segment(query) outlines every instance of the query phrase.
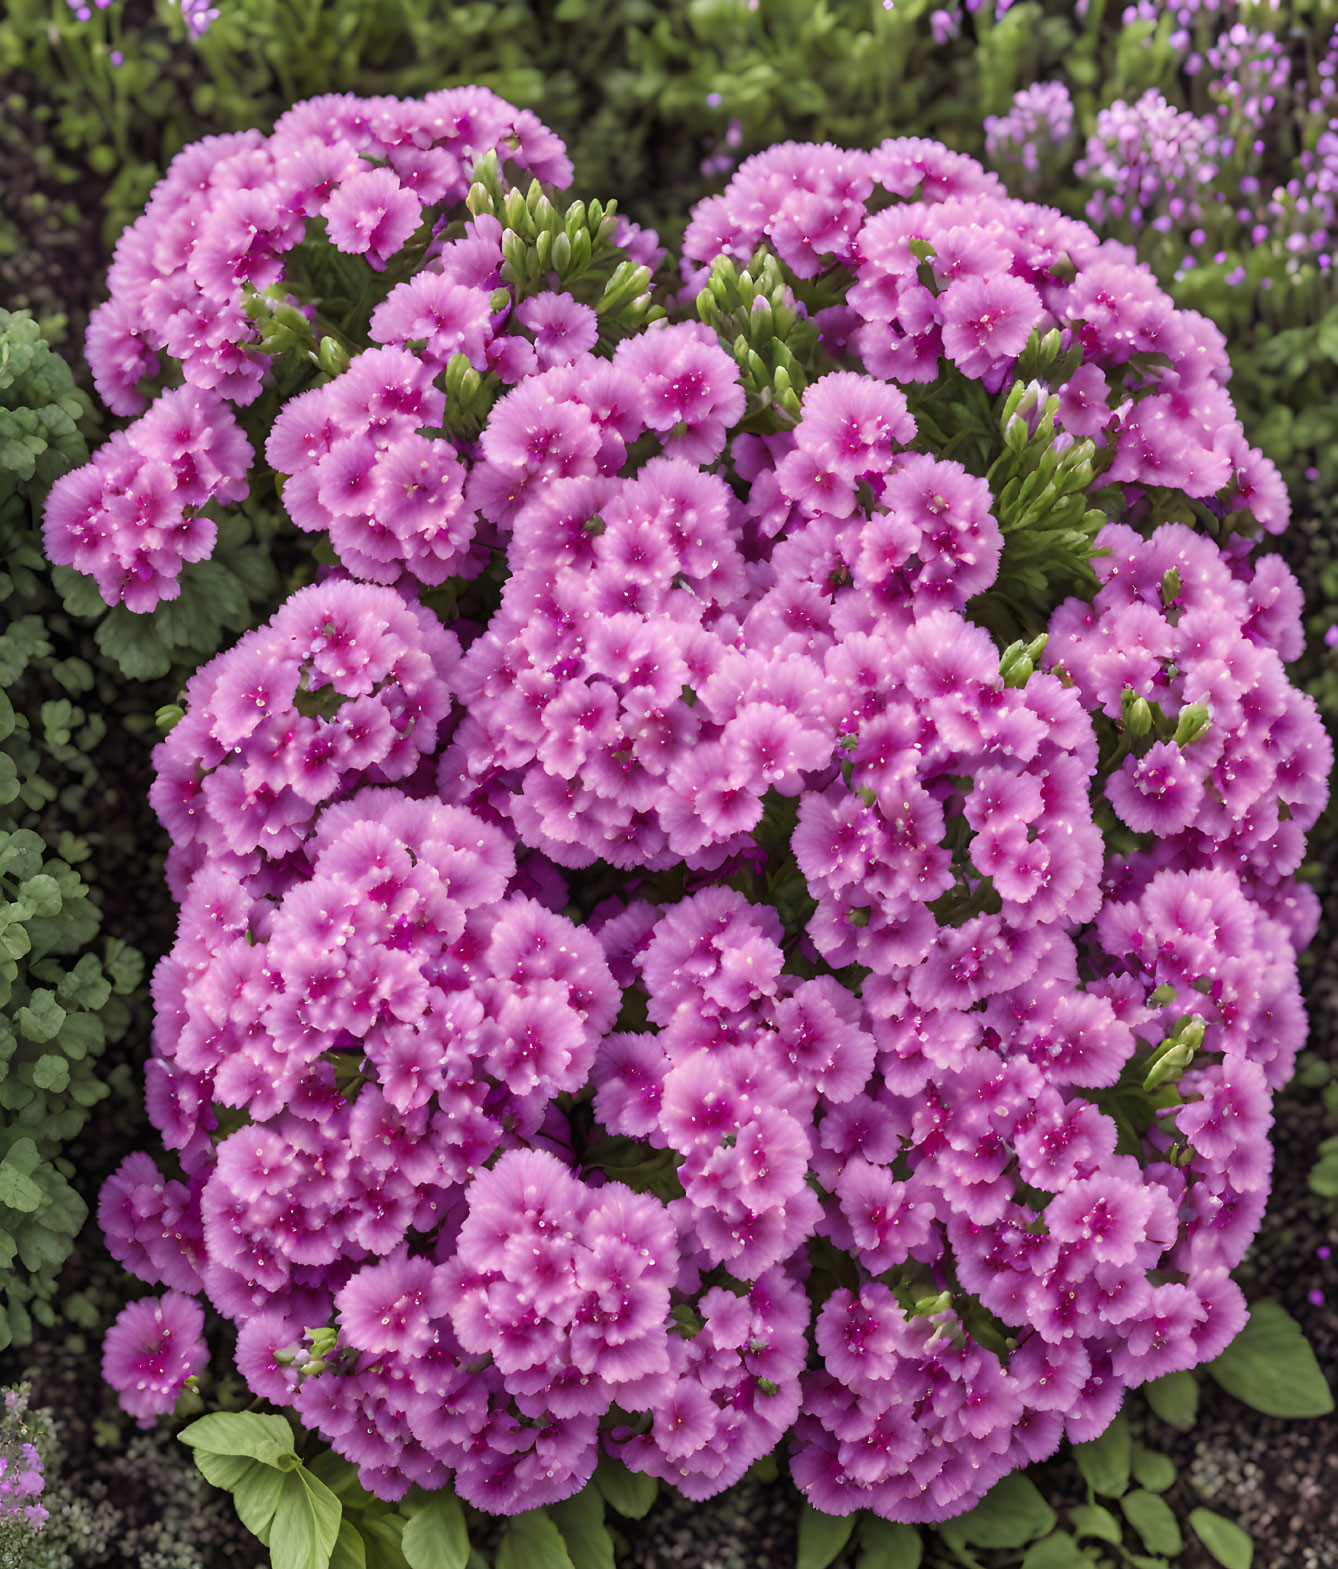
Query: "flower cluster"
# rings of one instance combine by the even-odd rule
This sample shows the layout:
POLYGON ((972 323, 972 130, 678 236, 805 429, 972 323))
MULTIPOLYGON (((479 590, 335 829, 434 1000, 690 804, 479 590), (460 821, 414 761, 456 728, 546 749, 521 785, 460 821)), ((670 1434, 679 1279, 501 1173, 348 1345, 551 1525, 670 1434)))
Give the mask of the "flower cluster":
MULTIPOLYGON (((1338 212, 1338 148, 1333 129, 1338 112, 1338 33, 1308 37, 1303 52, 1294 43, 1302 35, 1233 19, 1231 8, 1177 6, 1177 26, 1167 40, 1190 82, 1195 109, 1176 109, 1154 88, 1134 102, 1118 101, 1100 112, 1075 173, 1091 185, 1087 216, 1107 230, 1141 240, 1152 234, 1167 236, 1168 267, 1178 278, 1203 263, 1232 264, 1226 281, 1271 287, 1273 272, 1260 269, 1257 258, 1276 260, 1290 277, 1307 265, 1329 271, 1338 212)), ((1163 8, 1159 0, 1145 0, 1124 19, 1156 20, 1163 8)), ((1150 255, 1156 243, 1140 246, 1150 255)))
POLYGON ((31 1440, 35 1436, 27 1421, 28 1387, 23 1385, 3 1390, 3 1410, 0 1414, 0 1548, 8 1547, 16 1536, 38 1531, 49 1517, 49 1512, 40 1501, 46 1484, 44 1463, 37 1447, 31 1440))
POLYGON ((1145 224, 1163 234, 1176 227, 1188 230, 1201 228, 1205 220, 1205 204, 1211 207, 1220 146, 1213 121, 1173 108, 1156 89, 1148 89, 1134 104, 1118 101, 1098 113, 1095 131, 1074 171, 1078 178, 1091 180, 1096 188, 1085 209, 1093 224, 1104 225, 1113 220, 1125 220, 1136 230, 1145 224))
POLYGON ((203 510, 211 501, 224 505, 246 499, 253 451, 231 408, 216 392, 187 386, 160 395, 146 415, 99 449, 90 463, 57 480, 48 499, 44 538, 48 559, 93 577, 104 599, 140 613, 180 594, 179 576, 183 563, 203 560, 212 553, 218 530, 203 510))
POLYGON ((1067 88, 1060 82, 1040 83, 1018 91, 1007 115, 985 117, 985 150, 989 161, 1003 176, 1011 189, 1032 198, 1047 188, 1054 173, 1067 165, 1071 151, 1074 116, 1073 104, 1067 88))
MULTIPOLYGON (((1292 880, 1332 759, 1312 706, 1284 678, 1299 641, 1299 588, 1275 556, 1252 561, 1250 533, 1284 526, 1286 497, 1233 418, 1220 339, 1084 225, 1009 198, 981 166, 927 142, 890 142, 871 153, 786 146, 749 160, 688 228, 689 289, 741 303, 726 333, 683 320, 619 336, 552 296, 498 302, 527 326, 526 353, 489 336, 496 281, 524 260, 479 214, 377 310, 378 345, 279 412, 267 445, 294 516, 330 530, 355 576, 333 570, 191 680, 183 717, 160 746, 152 800, 176 840, 167 871, 182 910, 176 946, 158 969, 148 1107, 180 1174, 135 1155, 107 1184, 100 1213, 112 1251, 148 1283, 205 1297, 240 1328, 237 1364, 256 1395, 297 1410, 385 1499, 450 1483, 476 1507, 509 1514, 578 1492, 603 1453, 705 1499, 789 1437, 793 1475, 819 1509, 917 1522, 961 1513, 1006 1471, 1103 1431, 1129 1387, 1216 1356, 1244 1320, 1230 1275, 1263 1212, 1271 1104, 1304 1030, 1295 970, 1316 910, 1292 880), (1086 595, 1047 600, 1036 640, 1000 648, 977 616, 1048 478, 1115 508, 1086 595), (436 431, 463 358, 499 389, 473 436, 436 431), (1156 522, 1168 494, 1221 536, 1156 522), (945 403, 976 443, 938 452, 945 403), (1007 466, 1049 440, 1045 472, 1007 466), (468 578, 468 601, 419 591, 468 578)), ((109 1369, 147 1413, 189 1372, 184 1327, 153 1350, 137 1323, 109 1349, 109 1369)))
MULTIPOLYGON (((307 370, 324 369, 323 384, 290 401, 268 435, 267 454, 295 524, 328 532, 345 565, 363 579, 389 583, 405 573, 430 585, 480 569, 470 550, 478 514, 462 495, 466 465, 441 428, 447 397, 433 383, 451 360, 503 384, 572 361, 597 341, 597 310, 547 282, 522 288, 506 265, 504 224, 492 212, 463 207, 476 168, 491 167, 498 201, 508 194, 500 168, 564 185, 572 172, 559 142, 537 120, 482 89, 462 87, 412 101, 331 96, 306 102, 282 116, 269 138, 253 132, 206 139, 180 153, 119 245, 107 279, 111 298, 92 313, 85 349, 98 391, 117 415, 141 414, 147 383, 177 371, 185 381, 54 489, 45 519, 48 555, 94 577, 105 600, 141 613, 178 594, 181 567, 211 554, 216 527, 200 510, 245 499, 252 452, 233 411, 255 403, 281 350, 303 344, 307 370), (351 359, 346 333, 372 345, 351 359)), ((654 238, 611 214, 595 223, 595 240, 637 266, 659 262, 654 238)), ((592 237, 573 224, 556 251, 574 273, 590 270, 592 237)))
POLYGON ((684 240, 696 289, 717 256, 747 259, 764 241, 800 280, 846 267, 854 276, 843 303, 817 312, 824 342, 857 352, 867 373, 907 385, 935 382, 944 365, 993 394, 1006 385, 1032 333, 1058 330, 1065 345, 1079 348, 1081 362, 1056 390, 1064 433, 1093 441, 1110 482, 1120 482, 1135 509, 1149 489, 1171 486, 1200 501, 1220 517, 1245 511, 1254 526, 1278 533, 1289 518, 1286 496, 1273 465, 1248 445, 1224 387, 1228 371, 1224 339, 1206 318, 1177 308, 1127 249, 1050 210, 1008 199, 979 165, 934 144, 898 139, 867 154, 779 146, 745 161, 724 194, 700 204, 684 240), (869 202, 877 187, 903 200, 870 214, 869 202))

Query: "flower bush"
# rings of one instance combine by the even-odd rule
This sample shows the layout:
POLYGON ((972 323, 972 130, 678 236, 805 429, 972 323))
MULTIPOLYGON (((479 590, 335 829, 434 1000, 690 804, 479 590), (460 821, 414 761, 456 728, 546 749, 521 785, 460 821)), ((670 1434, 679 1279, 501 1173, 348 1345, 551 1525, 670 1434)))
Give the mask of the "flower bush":
POLYGON ((680 319, 656 322, 645 298, 655 239, 503 184, 503 157, 565 173, 555 139, 490 96, 466 90, 427 101, 300 105, 269 139, 185 152, 126 243, 90 345, 103 384, 128 412, 150 360, 179 350, 185 382, 52 494, 48 539, 131 593, 170 594, 180 548, 147 504, 193 528, 180 488, 249 484, 242 445, 218 431, 301 367, 262 444, 293 522, 326 538, 337 563, 190 680, 153 786, 182 920, 158 972, 148 1108, 180 1175, 134 1155, 103 1189, 99 1218, 115 1257, 168 1295, 113 1332, 104 1367, 141 1420, 170 1407, 197 1360, 198 1295, 239 1326, 236 1363, 252 1389, 325 1436, 383 1500, 449 1483, 474 1507, 509 1515, 579 1493, 602 1453, 705 1499, 788 1439, 793 1476, 821 1511, 915 1522, 960 1514, 1007 1472, 1108 1426, 1127 1388, 1216 1357, 1245 1320, 1232 1278, 1267 1199, 1270 1102, 1305 1033, 1294 962, 1315 928, 1315 897, 1293 880, 1332 758, 1313 705, 1285 679, 1299 639, 1297 584, 1255 541, 1286 526, 1286 493, 1232 415, 1221 335, 1167 298, 1130 251, 1051 211, 1009 199, 981 166, 928 141, 892 140, 870 153, 785 145, 750 160, 688 226, 680 319), (365 287, 336 325, 298 277, 352 256, 365 287), (222 323, 210 339, 167 326, 158 299, 198 320, 222 323))

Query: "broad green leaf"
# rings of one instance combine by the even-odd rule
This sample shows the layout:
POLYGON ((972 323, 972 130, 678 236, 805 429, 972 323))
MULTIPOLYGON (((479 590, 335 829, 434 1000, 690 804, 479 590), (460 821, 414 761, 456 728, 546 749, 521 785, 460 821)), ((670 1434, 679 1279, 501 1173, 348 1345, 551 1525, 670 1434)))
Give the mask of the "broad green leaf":
POLYGON ((325 1450, 304 1462, 308 1470, 328 1487, 346 1508, 378 1507, 381 1503, 360 1484, 357 1467, 331 1450, 325 1450))
POLYGON ((1229 1393, 1256 1410, 1279 1417, 1319 1417, 1334 1411, 1334 1401, 1326 1380, 1299 1326, 1279 1303, 1269 1300, 1253 1304, 1246 1326, 1227 1349, 1208 1366, 1213 1377, 1229 1393))
POLYGON ((1012 1473, 997 1483, 973 1509, 939 1528, 941 1536, 950 1541, 959 1539, 977 1546, 992 1548, 1014 1548, 1021 1547, 1051 1532, 1057 1524, 1057 1517, 1031 1481, 1019 1473, 1012 1473))
POLYGON ((22 1213, 31 1213, 40 1208, 43 1196, 42 1190, 33 1179, 7 1163, 0 1165, 0 1204, 22 1213))
POLYGON ((1059 1531, 1033 1544, 1027 1551, 1021 1563, 1021 1569, 1092 1569, 1092 1562, 1067 1532, 1059 1531))
POLYGON ((1143 1386, 1142 1391, 1155 1416, 1180 1431, 1188 1431, 1193 1425, 1196 1418, 1199 1396, 1198 1382, 1189 1371, 1180 1371, 1166 1375, 1143 1386))
POLYGON ((373 1569, 411 1569, 402 1551, 402 1539, 405 1523, 399 1514, 383 1515, 359 1515, 357 1525, 366 1545, 369 1561, 373 1569))
POLYGON ((282 1493, 270 1527, 268 1544, 274 1569, 329 1569, 341 1522, 341 1507, 336 1497, 324 1484, 299 1465, 297 1469, 289 1471, 282 1477, 282 1493))
POLYGON ((464 1569, 469 1555, 469 1543, 463 1511, 457 1498, 450 1492, 440 1491, 433 1494, 422 1507, 415 1510, 405 1526, 402 1541, 402 1552, 412 1569, 464 1569))
POLYGON ((269 1527, 277 1508, 284 1484, 285 1474, 260 1461, 250 1461, 246 1471, 232 1486, 234 1504, 242 1524, 257 1537, 269 1527))
POLYGON ((1189 1514, 1189 1523, 1209 1553, 1226 1569, 1251 1569, 1253 1558, 1253 1542, 1248 1532, 1234 1522, 1204 1508, 1196 1508, 1189 1514))
POLYGON ((1174 1556, 1181 1551, 1183 1544, 1178 1524, 1169 1505, 1157 1494, 1144 1490, 1136 1490, 1125 1495, 1121 1500, 1121 1506, 1126 1517, 1138 1532, 1149 1552, 1174 1556))
POLYGON ((805 1503, 799 1515, 797 1569, 827 1569, 844 1548, 852 1533, 856 1518, 853 1514, 839 1517, 826 1514, 805 1503))
POLYGON ((605 1522, 605 1502, 597 1487, 592 1482, 578 1494, 563 1502, 548 1506, 548 1512, 561 1533, 575 1569, 614 1569, 615 1562, 613 1542, 605 1522))
POLYGON ((623 1462, 602 1454, 594 1473, 594 1482, 609 1505, 619 1514, 629 1519, 641 1519, 646 1515, 656 1498, 659 1485, 657 1479, 629 1470, 623 1462))
POLYGON ((179 1435, 181 1441, 197 1449, 216 1454, 245 1456, 276 1468, 290 1470, 299 1464, 294 1449, 292 1429, 285 1417, 251 1412, 215 1412, 187 1426, 179 1435))
POLYGON ((1116 1544, 1121 1543, 1123 1532, 1119 1523, 1110 1511, 1099 1505, 1091 1504, 1074 1507, 1069 1511, 1070 1521, 1076 1537, 1091 1536, 1116 1544))
POLYGON ((889 1522, 869 1513, 862 1515, 859 1531, 859 1539, 861 1550, 856 1569, 919 1569, 923 1555, 923 1543, 919 1530, 914 1526, 889 1522))
POLYGON ((1175 1483, 1176 1469, 1174 1462, 1167 1456, 1140 1446, 1135 1446, 1132 1468, 1134 1477, 1141 1487, 1156 1493, 1165 1492, 1175 1483))
POLYGON ((197 1449, 194 1454, 195 1463, 198 1469, 213 1486, 226 1490, 232 1490, 254 1465, 265 1469, 270 1469, 244 1456, 219 1455, 197 1449))
POLYGON ((364 1539, 352 1522, 342 1517, 328 1569, 367 1569, 367 1551, 364 1539))
POLYGON ((1132 1457, 1132 1440, 1128 1424, 1122 1416, 1117 1416, 1108 1428, 1095 1439, 1073 1446, 1074 1458, 1084 1478, 1097 1494, 1108 1497, 1118 1497, 1126 1490, 1129 1481, 1132 1457))
POLYGON ((496 1552, 495 1569, 575 1569, 561 1533, 543 1509, 536 1509, 512 1518, 496 1552))

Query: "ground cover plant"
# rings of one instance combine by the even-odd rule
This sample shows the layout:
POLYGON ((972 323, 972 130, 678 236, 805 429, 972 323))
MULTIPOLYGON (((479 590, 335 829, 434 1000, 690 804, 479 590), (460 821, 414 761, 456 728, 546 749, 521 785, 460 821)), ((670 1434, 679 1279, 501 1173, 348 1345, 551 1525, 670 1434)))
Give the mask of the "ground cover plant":
MULTIPOLYGON (((29 600, 83 663, 97 700, 40 719, 79 783, 45 806, 49 842, 90 797, 98 709, 168 734, 155 759, 179 939, 157 971, 148 1106, 168 1153, 133 1155, 101 1195, 110 1249, 149 1284, 107 1336, 105 1366, 133 1420, 204 1415, 182 1436, 277 1562, 604 1564, 664 1481, 690 1499, 783 1469, 804 1493, 799 1562, 1249 1562, 1249 1538, 1181 1492, 1165 1439, 1194 1421, 1194 1364, 1259 1409, 1313 1416, 1332 1403, 1287 1315, 1230 1280, 1268 1201, 1267 1122, 1304 1030, 1295 966, 1319 913, 1302 860, 1333 756, 1285 664, 1327 699, 1323 590, 1329 83, 1323 10, 929 7, 656 11, 574 61, 589 15, 561 6, 541 44, 573 74, 528 80, 506 38, 526 7, 474 17, 458 75, 496 85, 484 47, 553 124, 584 118, 568 157, 540 123, 483 92, 426 93, 446 77, 429 11, 284 19, 223 6, 167 19, 177 44, 132 6, 64 16, 67 108, 101 71, 104 124, 140 125, 106 163, 112 228, 136 214, 176 138, 239 131, 182 156, 119 248, 86 353, 117 434, 53 489, 29 600), (305 86, 383 87, 399 97, 282 112, 305 86), (1034 1466, 1067 1432, 1086 1493, 1034 1466), (631 205, 665 233, 638 232, 609 200, 639 158, 631 205), (867 39, 925 64, 892 90, 867 39), (874 151, 786 146, 747 156, 787 133, 819 132, 874 151), (936 130, 994 164, 980 166, 892 131, 936 130), (730 1098, 697 1104, 728 1069, 730 1098)), ((111 1546, 54 1502, 55 1522, 12 1521, 24 1565, 100 1562, 111 1546)), ((56 1472, 60 1448, 40 1416, 24 1441, 56 1472)), ((35 474, 30 509, 79 450, 35 474)))

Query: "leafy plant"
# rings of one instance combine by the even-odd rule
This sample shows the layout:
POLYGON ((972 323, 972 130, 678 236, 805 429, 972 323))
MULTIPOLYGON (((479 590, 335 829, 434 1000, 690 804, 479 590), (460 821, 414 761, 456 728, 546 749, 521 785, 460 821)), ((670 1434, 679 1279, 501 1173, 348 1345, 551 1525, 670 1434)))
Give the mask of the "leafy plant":
POLYGON ((89 843, 69 826, 85 820, 98 791, 98 771, 92 755, 105 734, 104 697, 84 645, 57 609, 36 541, 33 511, 52 480, 87 454, 83 430, 89 409, 64 362, 50 350, 27 313, 0 312, 0 592, 6 622, 0 636, 0 1282, 0 1347, 30 1340, 34 1322, 50 1325, 55 1281, 87 1212, 64 1149, 110 1090, 97 1068, 105 1045, 125 1033, 130 1017, 125 1000, 143 975, 139 955, 114 938, 100 940, 101 917, 78 868, 92 856, 89 843))

